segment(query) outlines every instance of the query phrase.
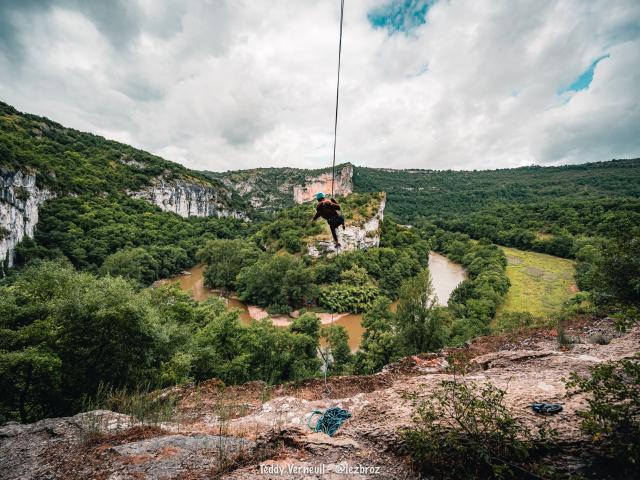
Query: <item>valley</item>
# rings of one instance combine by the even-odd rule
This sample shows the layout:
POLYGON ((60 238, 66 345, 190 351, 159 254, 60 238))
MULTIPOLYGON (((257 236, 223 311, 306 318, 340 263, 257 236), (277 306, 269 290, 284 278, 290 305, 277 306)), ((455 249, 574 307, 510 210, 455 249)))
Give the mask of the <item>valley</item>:
POLYGON ((326 220, 312 221, 317 190, 330 191, 330 169, 265 168, 227 172, 195 171, 127 145, 71 129, 0 102, 0 424, 0 478, 196 478, 255 478, 261 464, 329 465, 334 471, 341 458, 392 467, 381 478, 415 477, 444 465, 490 472, 502 465, 483 453, 487 438, 482 432, 468 438, 454 425, 444 432, 432 416, 446 411, 468 428, 479 423, 496 432, 508 424, 508 441, 501 437, 494 448, 518 468, 546 478, 569 478, 575 471, 595 479, 612 458, 629 472, 638 464, 612 454, 611 445, 636 455, 625 432, 637 433, 640 423, 629 411, 638 395, 638 279, 640 275, 640 159, 613 160, 587 164, 478 171, 394 170, 339 164, 334 185, 346 226, 336 231, 342 247, 335 248, 326 220), (312 408, 345 407, 354 415, 333 437, 311 432, 306 424, 312 408), (563 414, 543 418, 529 410, 531 402, 562 402, 563 414), (461 453, 451 461, 440 440, 453 441, 461 453), (616 410, 597 410, 600 398, 616 406, 616 410), (546 452, 545 445, 562 450, 561 461, 546 452), (543 430, 548 419, 558 432, 543 430))

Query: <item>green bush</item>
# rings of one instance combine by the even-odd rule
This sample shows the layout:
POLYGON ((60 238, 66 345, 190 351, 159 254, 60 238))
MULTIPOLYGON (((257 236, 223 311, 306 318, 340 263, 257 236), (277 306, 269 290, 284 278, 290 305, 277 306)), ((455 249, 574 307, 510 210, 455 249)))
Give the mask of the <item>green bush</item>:
POLYGON ((591 440, 598 448, 598 454, 592 466, 598 478, 638 478, 640 474, 640 360, 632 359, 601 364, 591 367, 588 376, 583 376, 573 371, 565 386, 573 393, 581 392, 590 395, 587 401, 588 409, 576 413, 581 419, 581 430, 590 436, 591 440))
POLYGON ((529 470, 537 448, 553 438, 555 431, 542 428, 534 435, 512 415, 504 402, 506 392, 489 383, 477 385, 458 377, 451 381, 444 381, 425 401, 417 401, 415 396, 412 397, 417 407, 413 426, 402 433, 413 461, 420 472, 431 478, 461 479, 514 478, 530 478, 529 470))
POLYGON ((524 328, 530 327, 534 325, 536 319, 530 312, 505 312, 496 317, 493 327, 493 331, 500 333, 515 331, 524 328))
POLYGON ((377 287, 371 284, 365 285, 357 285, 335 284, 320 288, 319 304, 323 307, 333 312, 346 313, 359 313, 364 311, 370 307, 372 303, 379 295, 379 291, 377 287))

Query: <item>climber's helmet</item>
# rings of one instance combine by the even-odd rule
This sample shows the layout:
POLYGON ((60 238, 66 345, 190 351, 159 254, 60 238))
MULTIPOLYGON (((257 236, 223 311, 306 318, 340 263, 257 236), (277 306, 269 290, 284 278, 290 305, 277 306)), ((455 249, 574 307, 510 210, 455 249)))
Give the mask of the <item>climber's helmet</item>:
POLYGON ((318 192, 315 197, 317 201, 320 201, 325 198, 325 196, 323 192, 318 192))

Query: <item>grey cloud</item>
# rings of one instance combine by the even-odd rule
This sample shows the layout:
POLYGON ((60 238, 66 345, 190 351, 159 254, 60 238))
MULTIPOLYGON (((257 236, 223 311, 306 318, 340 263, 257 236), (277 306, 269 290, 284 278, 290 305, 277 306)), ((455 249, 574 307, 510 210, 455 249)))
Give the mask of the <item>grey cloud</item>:
POLYGON ((0 2, 0 52, 13 63, 18 63, 24 53, 24 47, 21 36, 29 33, 20 30, 20 22, 21 18, 39 12, 46 12, 51 4, 51 0, 34 0, 12 1, 6 0, 0 2))
MULTIPOLYGON (((33 0, 10 2, 0 0, 0 97, 20 109, 48 116, 65 124, 121 140, 197 168, 217 170, 274 165, 315 166, 331 157, 339 3, 309 0, 251 1, 116 0, 107 2, 83 0, 33 0)), ((366 14, 387 0, 363 0, 346 4, 337 160, 375 166, 438 168, 494 168, 536 163, 567 163, 640 155, 636 132, 640 130, 640 27, 640 6, 636 0, 586 2, 582 0, 501 2, 470 0, 433 3, 425 23, 407 37, 372 28, 366 14), (595 58, 608 52, 612 56, 597 66, 591 87, 578 93, 558 97, 558 89, 572 82, 595 58)))

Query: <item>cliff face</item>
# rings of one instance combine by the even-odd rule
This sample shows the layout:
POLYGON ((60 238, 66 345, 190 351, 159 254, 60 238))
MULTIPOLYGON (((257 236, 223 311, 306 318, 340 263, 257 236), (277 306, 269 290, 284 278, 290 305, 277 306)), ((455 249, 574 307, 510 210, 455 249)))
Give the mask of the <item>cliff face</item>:
MULTIPOLYGON (((293 186, 293 198, 296 203, 302 203, 312 200, 318 192, 323 192, 326 194, 331 194, 332 173, 328 172, 317 176, 307 176, 303 185, 297 185, 293 186)), ((334 184, 334 196, 347 196, 353 192, 353 185, 352 181, 353 173, 353 166, 349 164, 340 170, 336 172, 336 176, 334 184)))
MULTIPOLYGON (((264 169, 244 170, 220 173, 214 172, 204 172, 207 176, 220 181, 227 187, 233 190, 237 193, 255 208, 272 211, 289 207, 297 203, 302 203, 313 199, 316 193, 321 191, 327 194, 331 194, 331 182, 332 174, 331 169, 309 170, 290 168, 266 168, 264 169)), ((344 164, 336 167, 336 177, 334 187, 334 195, 345 197, 353 192, 353 179, 354 167, 350 164, 344 164)))
POLYGON ((175 213, 185 218, 214 216, 221 217, 245 218, 245 213, 228 208, 228 198, 225 194, 209 186, 180 179, 168 180, 158 177, 150 186, 142 190, 134 192, 128 192, 131 197, 143 199, 157 206, 163 211, 175 213))
MULTIPOLYGON (((337 232, 339 241, 341 245, 340 252, 378 247, 380 242, 380 235, 386 202, 386 195, 383 193, 374 215, 368 218, 345 222, 345 228, 340 227, 337 232)), ((307 248, 307 253, 313 257, 318 257, 322 255, 332 255, 336 253, 336 249, 333 240, 329 240, 321 239, 309 244, 307 248)))
POLYGON ((0 169, 0 272, 4 266, 9 267, 13 266, 15 246, 26 236, 33 237, 34 229, 38 221, 38 207, 46 200, 55 196, 46 189, 39 189, 36 185, 36 175, 30 175, 17 171, 12 171, 0 169))

